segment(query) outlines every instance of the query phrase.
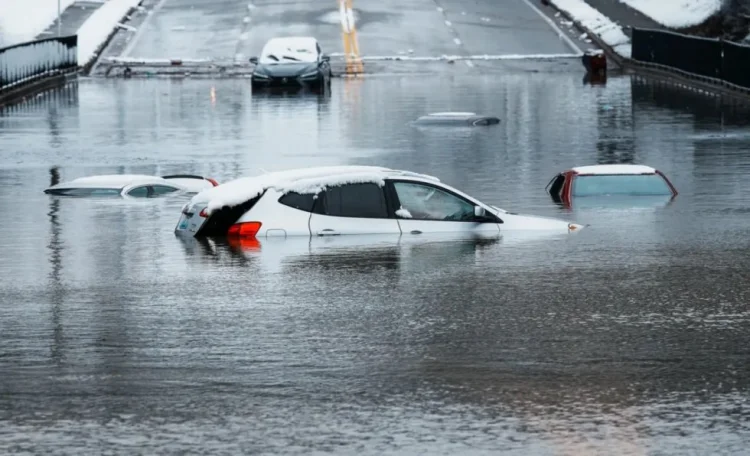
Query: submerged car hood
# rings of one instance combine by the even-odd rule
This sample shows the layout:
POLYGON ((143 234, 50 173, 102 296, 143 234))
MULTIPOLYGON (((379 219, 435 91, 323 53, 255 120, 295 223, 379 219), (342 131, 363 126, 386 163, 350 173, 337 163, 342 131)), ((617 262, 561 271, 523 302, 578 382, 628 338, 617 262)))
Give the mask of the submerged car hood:
POLYGON ((298 63, 294 63, 268 64, 260 64, 255 67, 255 72, 267 75, 273 77, 293 77, 317 70, 317 63, 302 62, 298 63))
POLYGON ((521 214, 504 210, 493 205, 489 205, 492 211, 504 221, 504 225, 500 225, 505 229, 515 230, 519 229, 526 230, 543 230, 564 228, 577 230, 585 226, 576 223, 553 217, 525 214, 521 214))

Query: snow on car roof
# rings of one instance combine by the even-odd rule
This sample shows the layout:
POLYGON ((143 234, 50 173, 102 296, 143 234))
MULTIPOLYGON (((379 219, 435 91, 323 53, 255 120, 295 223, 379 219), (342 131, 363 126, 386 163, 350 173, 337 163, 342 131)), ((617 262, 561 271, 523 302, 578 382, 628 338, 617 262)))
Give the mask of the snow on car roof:
POLYGON ((116 174, 114 175, 103 175, 82 177, 74 179, 70 181, 59 183, 50 188, 96 187, 109 188, 120 188, 134 183, 147 182, 162 182, 165 180, 156 176, 132 174, 116 174))
POLYGON ((258 196, 267 189, 272 188, 283 193, 290 192, 303 193, 319 193, 324 187, 337 186, 355 183, 375 183, 382 186, 385 178, 403 176, 420 178, 428 180, 439 181, 437 177, 406 171, 373 166, 330 166, 328 167, 313 167, 271 172, 251 177, 242 177, 202 191, 192 198, 191 203, 207 203, 207 211, 210 213, 225 206, 235 206, 258 196))
POLYGON ((314 37, 296 36, 289 37, 279 37, 270 39, 262 49, 260 61, 263 63, 277 63, 281 62, 292 63, 297 60, 282 60, 284 55, 288 56, 303 62, 313 62, 317 61, 317 41, 314 37), (275 55, 279 60, 275 60, 268 55, 275 55))
POLYGON ((431 113, 427 115, 429 116, 440 117, 465 117, 476 116, 476 113, 472 112, 438 112, 434 113, 431 113))
POLYGON ((648 166, 642 165, 618 164, 614 164, 610 165, 591 165, 572 168, 573 171, 579 174, 599 175, 614 174, 619 174, 623 175, 632 174, 651 174, 657 171, 653 168, 648 166))

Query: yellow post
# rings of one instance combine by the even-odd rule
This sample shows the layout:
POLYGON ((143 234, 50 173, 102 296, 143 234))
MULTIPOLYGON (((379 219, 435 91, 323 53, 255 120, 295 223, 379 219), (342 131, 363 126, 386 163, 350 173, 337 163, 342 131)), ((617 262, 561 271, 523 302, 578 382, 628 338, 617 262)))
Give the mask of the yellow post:
POLYGON ((342 26, 342 37, 344 46, 344 50, 346 62, 346 72, 349 74, 357 74, 363 72, 363 66, 359 52, 357 36, 352 7, 352 0, 339 0, 340 17, 342 26))

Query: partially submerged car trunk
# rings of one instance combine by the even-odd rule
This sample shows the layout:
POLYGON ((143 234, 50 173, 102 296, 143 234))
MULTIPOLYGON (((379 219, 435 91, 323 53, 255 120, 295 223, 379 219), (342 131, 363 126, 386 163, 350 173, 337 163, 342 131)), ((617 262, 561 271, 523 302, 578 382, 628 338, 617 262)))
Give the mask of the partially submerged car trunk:
POLYGON ((233 206, 225 206, 212 212, 195 233, 195 237, 213 237, 226 236, 229 229, 243 214, 249 210, 262 198, 265 192, 241 204, 233 206))

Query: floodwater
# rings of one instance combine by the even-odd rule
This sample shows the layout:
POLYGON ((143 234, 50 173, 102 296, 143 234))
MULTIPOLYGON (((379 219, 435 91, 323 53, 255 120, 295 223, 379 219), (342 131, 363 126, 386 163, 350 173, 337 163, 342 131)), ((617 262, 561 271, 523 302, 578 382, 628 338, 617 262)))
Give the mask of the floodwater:
POLYGON ((742 454, 750 442, 748 395, 750 228, 747 183, 750 167, 749 109, 703 95, 625 77, 611 78, 605 87, 584 85, 579 70, 565 72, 373 77, 364 81, 335 79, 331 96, 254 96, 245 80, 85 80, 0 115, 0 453, 84 454, 185 453, 249 454, 420 454, 627 455, 742 454), (429 173, 497 207, 591 224, 584 231, 564 236, 476 240, 373 238, 284 241, 283 245, 240 246, 182 241, 172 233, 185 198, 133 202, 54 199, 41 193, 55 175, 62 179, 101 173, 198 173, 223 181, 264 170, 331 164, 376 164, 429 173), (667 173, 681 193, 672 203, 650 201, 637 207, 556 206, 543 189, 556 172, 584 163, 647 163, 667 173), (409 123, 424 113, 451 110, 497 115, 502 124, 476 129, 418 127, 409 123))

